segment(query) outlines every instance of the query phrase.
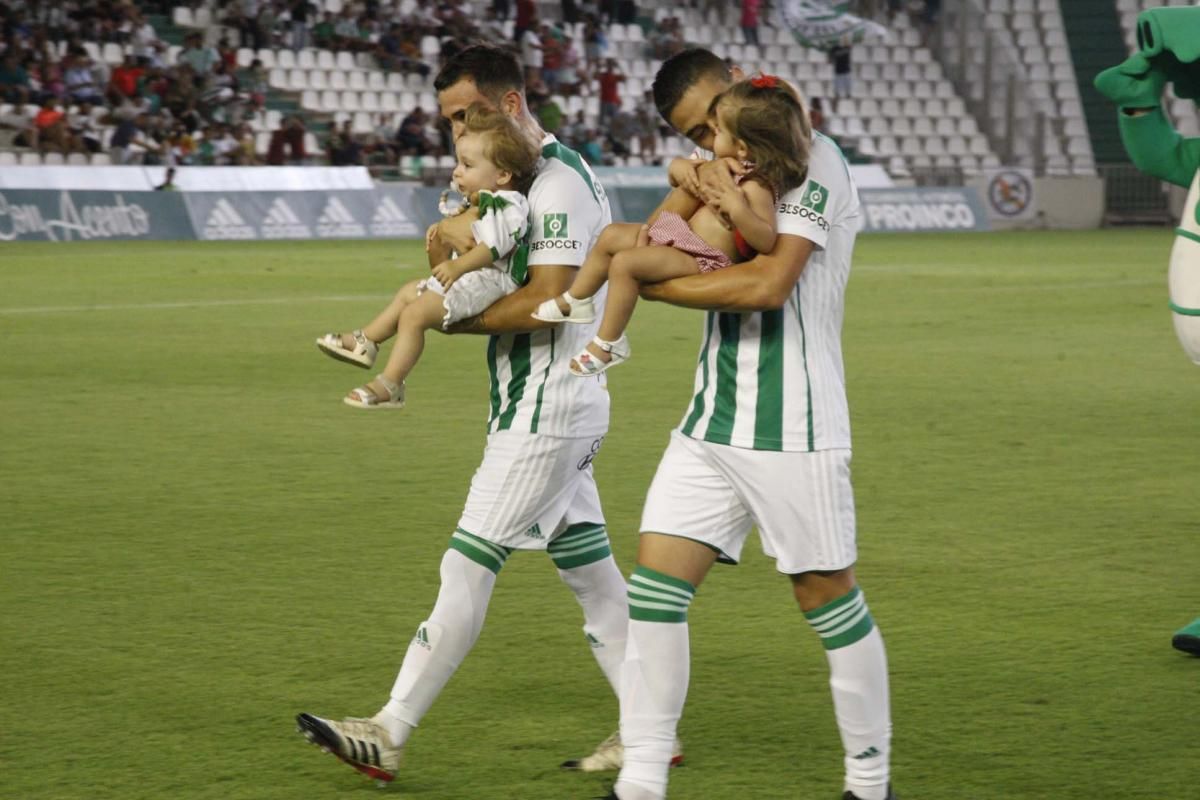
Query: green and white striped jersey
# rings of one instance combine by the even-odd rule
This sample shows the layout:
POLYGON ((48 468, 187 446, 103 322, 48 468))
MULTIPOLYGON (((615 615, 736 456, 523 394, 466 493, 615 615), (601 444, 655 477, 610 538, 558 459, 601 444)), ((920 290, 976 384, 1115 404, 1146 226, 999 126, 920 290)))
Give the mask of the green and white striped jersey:
POLYGON ((777 233, 802 236, 816 245, 786 304, 781 309, 754 313, 708 312, 694 385, 694 397, 678 430, 691 438, 749 449, 776 451, 810 451, 850 447, 850 430, 841 347, 844 297, 854 243, 861 220, 858 194, 841 152, 831 139, 815 134, 806 183, 783 196, 777 208, 777 233))
MULTIPOLYGON (((561 437, 601 436, 607 432, 609 420, 609 399, 604 376, 582 379, 569 373, 568 361, 582 350, 596 333, 603 311, 604 291, 596 295, 597 322, 590 325, 566 325, 526 334, 512 334, 490 337, 487 354, 491 385, 488 431, 516 430, 561 437)), ((551 265, 581 266, 603 228, 612 221, 606 192, 579 154, 559 143, 552 134, 543 139, 542 159, 528 196, 531 226, 528 244, 528 266, 551 265)))

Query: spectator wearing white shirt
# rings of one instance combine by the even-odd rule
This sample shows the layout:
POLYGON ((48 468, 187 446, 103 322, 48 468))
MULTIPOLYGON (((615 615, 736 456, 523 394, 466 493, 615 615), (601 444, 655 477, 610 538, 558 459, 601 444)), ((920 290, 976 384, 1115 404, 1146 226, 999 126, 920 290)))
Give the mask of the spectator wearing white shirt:
POLYGON ((523 32, 520 40, 522 57, 526 72, 525 79, 527 84, 538 84, 542 78, 541 74, 543 65, 543 48, 540 27, 536 20, 523 32))

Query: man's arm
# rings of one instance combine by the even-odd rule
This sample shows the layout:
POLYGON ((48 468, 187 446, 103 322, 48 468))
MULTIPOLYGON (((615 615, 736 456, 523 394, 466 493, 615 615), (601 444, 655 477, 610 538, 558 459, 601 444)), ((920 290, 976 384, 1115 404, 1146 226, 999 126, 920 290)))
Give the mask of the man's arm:
POLYGON ((641 293, 642 298, 688 308, 736 312, 752 312, 778 309, 784 305, 798 280, 815 246, 810 240, 792 234, 779 234, 773 251, 745 262, 714 271, 642 286, 641 293))
POLYGON ((549 265, 541 265, 528 267, 529 282, 513 293, 502 298, 478 315, 460 321, 451 325, 448 332, 493 335, 512 333, 524 333, 554 327, 556 323, 545 323, 533 318, 532 314, 542 302, 560 295, 570 287, 577 271, 576 267, 549 265))

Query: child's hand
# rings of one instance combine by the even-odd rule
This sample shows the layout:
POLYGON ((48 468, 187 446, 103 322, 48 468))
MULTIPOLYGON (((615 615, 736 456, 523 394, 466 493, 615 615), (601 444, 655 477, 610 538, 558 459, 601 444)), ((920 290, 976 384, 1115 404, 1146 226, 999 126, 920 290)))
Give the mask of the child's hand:
POLYGON ((668 171, 669 185, 683 189, 694 196, 700 196, 700 185, 698 175, 699 162, 689 158, 675 158, 669 163, 668 171))
POLYGON ((721 188, 714 191, 711 196, 710 205, 724 218, 731 221, 738 215, 749 209, 748 203, 744 193, 741 189, 735 186, 721 188))
POLYGON ((431 268, 432 275, 439 281, 444 290, 449 290, 451 286, 463 273, 450 261, 444 261, 431 268))

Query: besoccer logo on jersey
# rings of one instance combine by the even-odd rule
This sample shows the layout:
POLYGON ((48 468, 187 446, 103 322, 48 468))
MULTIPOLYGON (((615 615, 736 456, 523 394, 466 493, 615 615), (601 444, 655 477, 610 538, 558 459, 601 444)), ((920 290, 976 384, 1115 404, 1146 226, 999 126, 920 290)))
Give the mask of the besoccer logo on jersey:
POLYGON ((800 204, 820 214, 824 213, 828 197, 828 190, 822 185, 816 181, 810 180, 807 186, 803 197, 800 204))
POLYGON ((544 225, 543 238, 568 238, 568 223, 567 214, 563 213, 545 214, 543 220, 544 225))

